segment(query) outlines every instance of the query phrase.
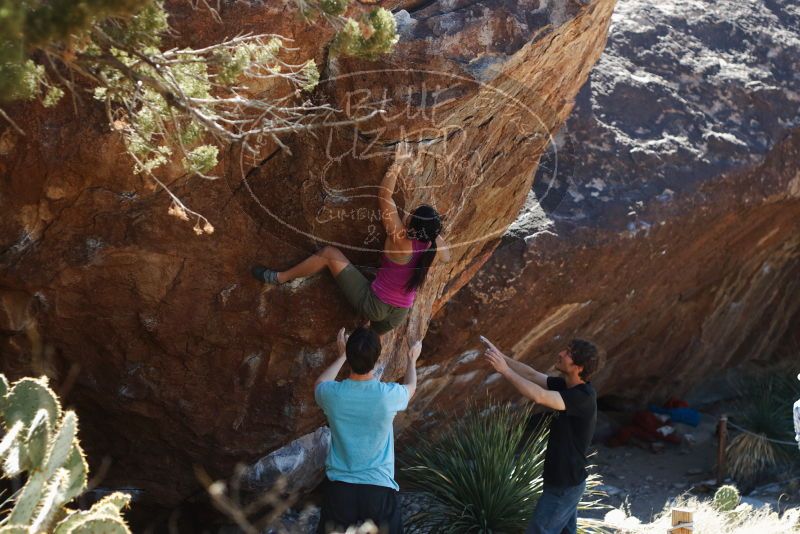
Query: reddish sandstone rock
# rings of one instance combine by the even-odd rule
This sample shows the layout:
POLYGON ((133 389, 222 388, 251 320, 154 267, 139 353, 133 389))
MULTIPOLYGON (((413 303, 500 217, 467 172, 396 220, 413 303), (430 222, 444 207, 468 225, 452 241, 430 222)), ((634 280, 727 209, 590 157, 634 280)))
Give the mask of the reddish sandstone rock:
POLYGON ((541 154, 572 108, 573 99, 603 49, 613 1, 459 1, 451 2, 394 2, 402 40, 395 52, 374 62, 330 58, 322 47, 331 32, 296 21, 287 5, 232 3, 221 6, 222 24, 174 2, 172 22, 182 34, 176 44, 200 45, 242 32, 277 32, 294 38, 296 59, 316 58, 324 77, 313 98, 343 107, 363 90, 389 99, 387 118, 353 127, 285 137, 293 156, 265 145, 262 160, 239 162, 235 146, 223 160, 221 181, 175 178, 170 188, 215 225, 213 236, 195 237, 191 226, 168 216, 169 198, 146 180, 132 175, 118 136, 108 130, 100 105, 86 98, 75 115, 68 98, 51 112, 35 104, 14 106, 10 113, 27 131, 23 138, 7 128, 0 132, 0 332, 1 370, 12 377, 45 371, 82 417, 82 437, 95 464, 107 456, 112 464, 105 483, 141 487, 168 505, 198 490, 192 466, 201 465, 217 476, 227 476, 236 462, 251 462, 315 430, 324 419, 312 400, 312 382, 332 356, 334 334, 342 325, 353 326, 357 319, 327 273, 280 288, 264 288, 248 277, 249 266, 257 261, 283 269, 332 240, 360 265, 376 266, 383 233, 371 216, 376 205, 375 191, 401 132, 415 140, 420 170, 396 197, 401 206, 431 201, 445 214, 454 260, 435 269, 406 325, 387 341, 381 364, 388 379, 403 373, 405 340, 424 336, 430 316, 479 269, 523 204, 541 154))

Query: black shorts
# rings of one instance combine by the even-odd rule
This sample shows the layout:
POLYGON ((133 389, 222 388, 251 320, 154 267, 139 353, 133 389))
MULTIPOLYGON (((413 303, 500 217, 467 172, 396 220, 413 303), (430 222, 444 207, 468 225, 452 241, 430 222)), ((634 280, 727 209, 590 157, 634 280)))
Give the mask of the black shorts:
POLYGON ((324 487, 320 521, 317 531, 318 534, 327 534, 332 531, 345 532, 347 527, 358 525, 369 519, 377 525, 381 534, 403 534, 403 528, 399 493, 392 488, 365 484, 356 484, 326 480, 322 483, 324 487))

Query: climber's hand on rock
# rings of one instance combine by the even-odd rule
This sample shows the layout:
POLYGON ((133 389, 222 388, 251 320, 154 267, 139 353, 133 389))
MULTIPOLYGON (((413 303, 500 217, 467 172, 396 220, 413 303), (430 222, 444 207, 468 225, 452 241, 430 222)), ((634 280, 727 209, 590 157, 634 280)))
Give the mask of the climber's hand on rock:
POLYGON ((413 184, 413 177, 422 173, 422 167, 418 155, 413 152, 406 141, 402 141, 397 144, 395 155, 395 159, 391 168, 398 173, 405 189, 410 189, 413 184), (400 166, 406 167, 406 173, 400 173, 400 166))
POLYGON ((491 347, 487 347, 484 353, 485 360, 500 374, 504 374, 510 369, 502 353, 494 347, 492 345, 491 347))
POLYGON ((348 337, 350 336, 346 335, 345 329, 343 326, 338 333, 337 340, 337 344, 340 357, 346 354, 346 344, 348 337))
POLYGON ((409 352, 409 357, 412 363, 416 363, 421 353, 422 347, 422 341, 417 341, 410 347, 409 352))
POLYGON ((413 155, 407 142, 405 141, 399 141, 396 146, 394 163, 397 165, 403 164, 410 160, 413 156, 413 155))

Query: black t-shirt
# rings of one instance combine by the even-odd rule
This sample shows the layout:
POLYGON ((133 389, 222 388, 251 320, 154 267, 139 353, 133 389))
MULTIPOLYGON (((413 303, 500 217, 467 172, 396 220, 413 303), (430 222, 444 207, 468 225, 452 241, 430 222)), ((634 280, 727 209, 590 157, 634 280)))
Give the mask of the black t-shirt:
POLYGON ((547 377, 547 389, 559 391, 563 399, 566 409, 555 413, 551 424, 544 465, 543 479, 546 484, 560 487, 577 485, 587 477, 587 454, 595 428, 597 415, 596 392, 590 383, 583 383, 568 389, 564 379, 559 377, 547 377))

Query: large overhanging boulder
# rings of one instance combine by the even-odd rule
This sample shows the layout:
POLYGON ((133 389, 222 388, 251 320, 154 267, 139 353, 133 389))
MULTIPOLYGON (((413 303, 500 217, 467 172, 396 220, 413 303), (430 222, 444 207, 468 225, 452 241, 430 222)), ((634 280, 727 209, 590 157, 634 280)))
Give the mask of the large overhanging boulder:
POLYGON ((364 95, 387 99, 387 114, 366 124, 283 137, 292 154, 267 145, 255 163, 233 146, 222 161, 223 180, 176 179, 170 188, 214 224, 215 233, 196 238, 190 226, 168 215, 169 197, 146 179, 133 175, 118 135, 109 131, 102 108, 89 98, 79 103, 76 115, 68 98, 52 111, 35 104, 10 107, 10 114, 27 132, 22 137, 9 128, 0 131, 0 332, 1 370, 13 377, 45 370, 81 415, 83 440, 95 462, 106 456, 112 463, 104 483, 141 487, 168 505, 198 490, 192 466, 200 465, 218 476, 229 475, 236 462, 251 462, 267 471, 305 456, 299 448, 325 442, 317 430, 324 417, 313 401, 312 383, 333 355, 335 331, 358 321, 327 273, 279 288, 264 288, 248 277, 248 266, 257 261, 279 268, 287 267, 327 243, 337 243, 358 264, 376 266, 383 233, 375 217, 375 192, 398 138, 411 137, 420 168, 396 198, 405 207, 427 199, 444 212, 454 260, 435 269, 406 324, 386 340, 381 365, 385 378, 397 378, 404 371, 406 340, 424 337, 431 314, 475 273, 524 204, 541 154, 571 112, 573 100, 603 49, 614 0, 393 2, 401 38, 395 52, 374 62, 333 59, 323 47, 331 32, 293 18, 291 3, 222 2, 221 23, 179 1, 168 4, 182 44, 198 46, 243 32, 278 33, 293 38, 297 59, 315 57, 324 76, 314 98, 345 108, 364 95), (266 456, 289 443, 289 452, 266 456))
POLYGON ((474 361, 480 332, 517 358, 544 370, 552 367, 556 354, 573 335, 594 339, 607 351, 607 365, 596 378, 601 393, 645 401, 678 395, 725 368, 754 359, 766 364, 788 354, 780 348, 800 327, 800 80, 800 20, 793 2, 753 3, 732 1, 683 3, 642 0, 620 0, 613 15, 607 48, 578 97, 576 107, 549 158, 543 161, 526 207, 482 270, 447 304, 431 325, 422 373, 427 374, 413 409, 421 411, 456 405, 477 394, 511 395, 508 385, 474 361))

